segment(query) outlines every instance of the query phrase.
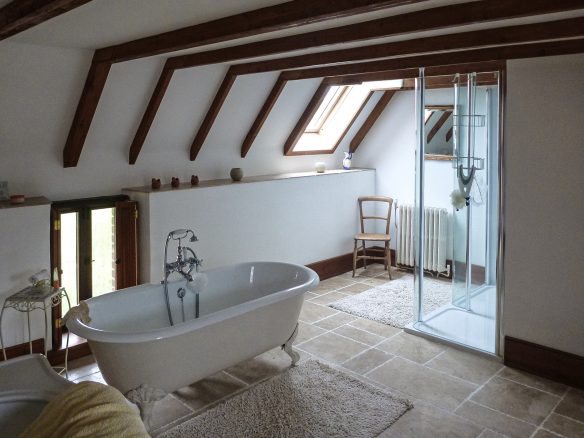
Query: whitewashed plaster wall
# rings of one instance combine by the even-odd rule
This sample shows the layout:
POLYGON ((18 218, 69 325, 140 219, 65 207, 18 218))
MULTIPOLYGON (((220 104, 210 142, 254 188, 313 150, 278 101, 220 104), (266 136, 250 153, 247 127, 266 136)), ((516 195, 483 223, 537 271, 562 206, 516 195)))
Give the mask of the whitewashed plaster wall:
POLYGON ((194 172, 202 179, 226 178, 231 167, 242 167, 247 176, 312 170, 316 161, 324 161, 328 168, 340 168, 343 155, 341 149, 335 155, 283 157, 283 144, 318 85, 319 80, 296 81, 288 84, 246 158, 240 158, 241 143, 277 77, 277 72, 244 76, 237 79, 196 161, 188 161, 190 144, 228 68, 223 64, 184 70, 176 72, 136 164, 128 165, 129 148, 164 61, 160 58, 151 58, 113 65, 77 167, 62 169, 62 152, 93 53, 83 50, 40 46, 2 41, 0 45, 0 139, 0 180, 8 180, 11 193, 47 196, 51 201, 120 193, 120 188, 148 184, 153 176, 168 182, 173 175, 187 181, 194 172))
MULTIPOLYGON (((200 240, 195 243, 188 243, 204 261, 204 270, 228 264, 248 261, 267 260, 306 264, 327 259, 351 252, 353 248, 353 237, 358 227, 358 213, 355 200, 361 193, 375 193, 375 170, 364 170, 275 180, 144 194, 132 192, 126 192, 144 207, 140 218, 141 242, 149 248, 146 252, 147 256, 141 260, 141 279, 145 282, 156 282, 161 280, 165 239, 170 230, 182 228, 192 228, 200 240)), ((174 248, 170 248, 171 254, 175 255, 174 248)))
MULTIPOLYGON (((50 205, 45 205, 0 209, 0 303, 3 304, 6 297, 29 285, 28 277, 43 269, 49 269, 50 257, 50 205)), ((6 309, 2 318, 3 340, 6 346, 28 342, 28 332, 26 314, 18 312, 13 309, 6 309)), ((33 340, 44 336, 44 318, 42 310, 34 310, 31 315, 31 331, 33 340)), ((51 345, 50 332, 47 345, 51 345)))
POLYGON ((584 263, 584 119, 584 55, 571 55, 508 62, 505 137, 505 220, 506 224, 505 289, 503 328, 506 335, 584 356, 584 289, 581 274, 584 263))

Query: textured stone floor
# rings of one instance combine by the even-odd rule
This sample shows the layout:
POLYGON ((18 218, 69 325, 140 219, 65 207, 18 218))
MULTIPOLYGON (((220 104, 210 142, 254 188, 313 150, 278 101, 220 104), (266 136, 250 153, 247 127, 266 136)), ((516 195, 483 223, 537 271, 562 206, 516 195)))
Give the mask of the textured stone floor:
MULTIPOLYGON (((416 406, 380 436, 385 437, 470 437, 529 437, 544 438, 561 436, 569 438, 584 437, 584 391, 508 368, 496 361, 455 349, 408 334, 398 329, 331 309, 325 305, 349 294, 359 293, 389 281, 381 265, 374 265, 353 279, 349 273, 323 281, 315 291, 308 293, 300 318, 300 332, 295 344, 303 360, 313 357, 339 368, 372 384, 413 401, 416 406)), ((153 432, 154 436, 189 418, 216 402, 286 369, 290 363, 289 357, 279 349, 275 349, 170 394, 155 407, 153 432)), ((71 363, 70 379, 77 381, 92 380, 105 383, 92 356, 71 363)))

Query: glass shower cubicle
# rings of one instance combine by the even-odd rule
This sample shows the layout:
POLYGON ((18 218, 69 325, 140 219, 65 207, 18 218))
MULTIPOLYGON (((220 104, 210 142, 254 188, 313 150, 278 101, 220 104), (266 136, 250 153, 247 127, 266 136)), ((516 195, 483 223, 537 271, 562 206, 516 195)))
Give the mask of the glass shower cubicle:
POLYGON ((474 72, 445 77, 426 77, 422 68, 416 83, 417 142, 416 155, 416 190, 414 232, 415 267, 414 284, 414 307, 415 319, 406 329, 493 354, 497 354, 498 306, 497 271, 499 232, 499 127, 500 72, 474 72), (434 250, 435 228, 440 226, 446 230, 446 260, 441 277, 435 278, 429 271, 436 271, 434 250), (433 198, 448 199, 449 208, 437 219, 431 212, 433 198), (440 84, 440 94, 433 84, 440 84))

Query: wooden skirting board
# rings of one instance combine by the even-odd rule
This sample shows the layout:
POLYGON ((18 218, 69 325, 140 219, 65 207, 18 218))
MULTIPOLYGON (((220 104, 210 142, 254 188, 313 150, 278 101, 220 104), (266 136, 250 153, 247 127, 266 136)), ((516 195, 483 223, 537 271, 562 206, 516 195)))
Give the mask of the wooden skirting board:
MULTIPOLYGON (((29 347, 29 343, 27 342, 8 347, 5 350, 7 358, 9 359, 20 356, 25 355, 30 353, 29 347)), ((32 347, 33 353, 44 353, 44 338, 40 338, 32 341, 32 347)), ((2 353, 0 354, 0 361, 4 361, 2 353)))
POLYGON ((543 377, 570 385, 579 388, 584 389, 584 357, 565 352, 512 337, 506 336, 504 346, 504 364, 510 367, 515 368, 543 377))
MULTIPOLYGON (((309 268, 314 270, 319 276, 321 280, 324 280, 351 271, 353 267, 353 252, 306 265, 309 268)), ((395 266, 395 250, 390 250, 391 256, 391 262, 392 266, 395 266)), ((357 265, 358 268, 363 267, 363 260, 360 260, 357 265)), ((372 260, 367 263, 383 263, 382 261, 372 260)), ((367 249, 382 249, 384 248, 375 246, 367 249)))

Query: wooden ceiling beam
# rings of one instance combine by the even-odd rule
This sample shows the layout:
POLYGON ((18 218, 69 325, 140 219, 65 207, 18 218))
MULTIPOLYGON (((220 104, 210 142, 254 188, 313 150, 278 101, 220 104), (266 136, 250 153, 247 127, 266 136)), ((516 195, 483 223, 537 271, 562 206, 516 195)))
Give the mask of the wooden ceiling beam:
POLYGON ((42 23, 52 18, 70 11, 91 1, 92 0, 15 0, 0 8, 0 41, 42 23))
POLYGON ((327 82, 323 79, 303 113, 285 143, 284 148, 284 155, 290 155, 292 149, 306 128, 322 102, 330 86, 327 82))
POLYGON ((175 70, 169 69, 165 65, 162 71, 151 98, 132 142, 129 154, 129 164, 134 165, 145 141, 147 135, 162 101, 162 99, 169 85, 175 70))
POLYGON ((498 61, 512 59, 549 56, 584 52, 584 38, 559 41, 525 44, 469 50, 463 50, 444 53, 396 58, 366 62, 286 71, 282 73, 284 79, 291 80, 310 79, 331 76, 344 76, 363 73, 368 73, 417 68, 422 66, 426 67, 441 66, 455 64, 462 64, 470 62, 498 61))
POLYGON ((156 35, 100 49, 96 52, 97 59, 118 62, 152 56, 256 35, 344 17, 399 6, 421 2, 427 0, 339 0, 331 1, 295 0, 258 9, 156 35))
POLYGON ((241 148, 241 157, 245 158, 251 147, 255 139, 259 133, 268 116, 284 88, 287 82, 279 76, 274 85, 256 118, 253 123, 245 138, 241 148))
POLYGON ((426 143, 429 144, 433 138, 440 129, 452 115, 452 111, 448 112, 446 110, 441 116, 436 123, 432 128, 428 134, 427 137, 426 143))
POLYGON ((212 103, 202 123, 199 128, 191 147, 190 152, 190 160, 194 161, 199 153, 206 138, 217 117, 222 106, 229 93, 236 78, 236 76, 230 69, 226 74, 212 103))
MULTIPOLYGON (((570 38, 584 35, 584 17, 541 23, 512 26, 500 28, 458 33, 379 44, 375 45, 308 54, 291 57, 240 64, 234 67, 234 71, 238 74, 255 74, 265 72, 354 61, 358 61, 416 54, 429 53, 494 46, 540 41, 570 38)), ((205 56, 200 59, 211 60, 221 58, 210 56, 205 56)), ((201 55, 210 54, 214 52, 205 52, 201 55)))
POLYGON ((376 122, 384 110, 391 100, 397 91, 389 90, 384 92, 379 101, 378 101, 365 121, 353 137, 350 143, 349 150, 352 154, 356 151, 363 140, 369 131, 376 122))
MULTIPOLYGON (((63 153, 68 159, 64 160, 64 167, 72 167, 77 165, 92 120, 94 115, 112 63, 141 58, 183 49, 196 47, 260 34, 371 11, 420 2, 425 0, 336 0, 332 2, 316 2, 312 0, 295 0, 223 18, 113 46, 103 48, 95 51, 92 64, 76 112, 63 153), (83 121, 89 120, 89 124, 79 122, 78 115, 83 115, 83 121)), ((151 123, 168 85, 156 86, 157 95, 151 98, 149 105, 153 111, 147 111, 133 144, 134 156, 130 158, 135 160, 150 127, 148 118, 152 117, 151 123)), ((25 2, 42 4, 44 0, 19 0, 13 3, 15 8, 25 2)), ((169 67, 158 81, 159 85, 172 76, 169 67)), ((74 0, 44 1, 44 3, 74 3, 74 0)))
POLYGON ((108 75, 112 64, 107 62, 98 62, 92 61, 82 93, 63 152, 63 163, 64 167, 75 167, 79 160, 86 137, 94 115, 108 75))
MULTIPOLYGON (((544 0, 538 0, 527 2, 523 0, 484 0, 477 2, 472 2, 439 7, 328 29, 252 43, 218 50, 178 56, 169 58, 169 67, 178 69, 195 67, 205 64, 217 63, 246 58, 270 55, 296 50, 318 47, 355 41, 359 41, 464 25, 558 12, 583 8, 582 0, 567 0, 555 2, 544 0)), ((303 62, 306 66, 351 60, 346 53, 352 54, 354 60, 367 58, 359 57, 358 49, 352 51, 341 53, 337 60, 319 60, 316 55, 296 58, 301 64, 294 66, 283 65, 275 70, 300 67, 303 62)), ((497 34, 495 44, 505 44, 506 38, 500 29, 497 34)), ((446 41, 443 45, 446 49, 451 49, 446 41)), ((392 56, 390 52, 382 56, 392 56)), ((397 46, 398 53, 402 47, 397 46)), ((378 49, 387 52, 386 48, 378 49)))

